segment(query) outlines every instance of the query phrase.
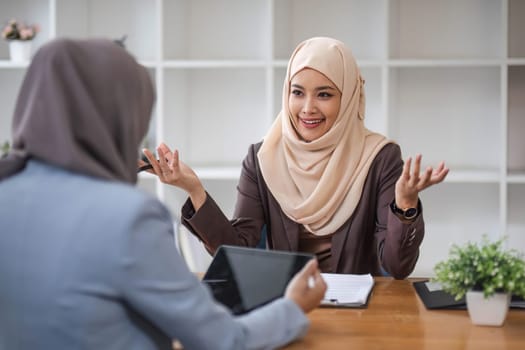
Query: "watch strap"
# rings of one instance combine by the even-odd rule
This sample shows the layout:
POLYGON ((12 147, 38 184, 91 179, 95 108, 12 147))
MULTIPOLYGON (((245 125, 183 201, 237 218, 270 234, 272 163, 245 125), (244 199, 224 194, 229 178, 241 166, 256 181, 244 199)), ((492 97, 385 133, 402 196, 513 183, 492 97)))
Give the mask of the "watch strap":
MULTIPOLYGON (((405 220, 413 221, 419 214, 419 209, 416 207, 412 207, 404 209, 397 207, 395 200, 391 203, 390 207, 394 214, 405 220)), ((419 199, 418 201, 418 207, 419 205, 419 199)))

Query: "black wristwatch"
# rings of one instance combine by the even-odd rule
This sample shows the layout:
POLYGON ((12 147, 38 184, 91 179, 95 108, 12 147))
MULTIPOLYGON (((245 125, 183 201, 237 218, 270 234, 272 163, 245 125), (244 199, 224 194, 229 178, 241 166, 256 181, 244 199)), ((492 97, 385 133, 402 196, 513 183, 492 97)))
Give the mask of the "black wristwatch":
POLYGON ((391 204, 391 210, 402 218, 406 220, 413 220, 418 216, 419 212, 420 211, 416 208, 410 208, 404 209, 398 208, 394 200, 391 204))

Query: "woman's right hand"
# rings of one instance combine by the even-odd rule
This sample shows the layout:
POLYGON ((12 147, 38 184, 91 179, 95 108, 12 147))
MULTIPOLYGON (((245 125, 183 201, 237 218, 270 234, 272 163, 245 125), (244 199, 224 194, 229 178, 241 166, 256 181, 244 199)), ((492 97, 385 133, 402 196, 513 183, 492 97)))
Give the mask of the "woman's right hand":
POLYGON ((153 168, 151 172, 158 176, 161 182, 178 187, 187 192, 196 211, 203 205, 206 199, 206 192, 200 180, 194 171, 187 165, 179 159, 179 154, 177 150, 171 151, 167 145, 162 142, 157 148, 157 152, 159 157, 158 161, 149 149, 143 149, 143 153, 147 158, 153 168))
POLYGON ((292 279, 287 286, 285 293, 285 298, 288 298, 295 302, 306 314, 318 306, 323 298, 327 289, 327 285, 320 273, 317 260, 312 258, 292 279))

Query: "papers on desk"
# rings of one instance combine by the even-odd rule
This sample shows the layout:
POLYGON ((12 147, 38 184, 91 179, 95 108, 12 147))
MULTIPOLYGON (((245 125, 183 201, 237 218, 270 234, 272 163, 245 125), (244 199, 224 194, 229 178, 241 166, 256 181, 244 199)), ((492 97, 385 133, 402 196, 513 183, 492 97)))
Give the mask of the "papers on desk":
POLYGON ((368 299, 372 290, 374 283, 373 277, 369 274, 360 275, 354 274, 341 274, 321 273, 328 286, 325 296, 321 303, 321 306, 344 307, 367 307, 368 299))

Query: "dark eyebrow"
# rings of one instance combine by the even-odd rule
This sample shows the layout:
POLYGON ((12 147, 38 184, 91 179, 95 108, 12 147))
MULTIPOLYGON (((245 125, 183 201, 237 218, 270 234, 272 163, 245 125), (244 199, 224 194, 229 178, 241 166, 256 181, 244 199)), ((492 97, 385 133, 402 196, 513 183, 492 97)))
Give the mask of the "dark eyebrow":
MULTIPOLYGON (((336 89, 330 86, 320 86, 315 88, 316 91, 327 90, 332 90, 336 91, 336 89)), ((298 84, 292 84, 291 87, 299 88, 305 90, 303 89, 305 88, 298 84)))

